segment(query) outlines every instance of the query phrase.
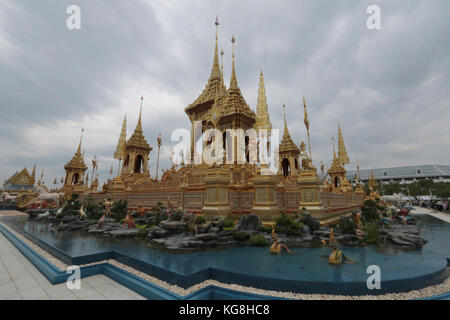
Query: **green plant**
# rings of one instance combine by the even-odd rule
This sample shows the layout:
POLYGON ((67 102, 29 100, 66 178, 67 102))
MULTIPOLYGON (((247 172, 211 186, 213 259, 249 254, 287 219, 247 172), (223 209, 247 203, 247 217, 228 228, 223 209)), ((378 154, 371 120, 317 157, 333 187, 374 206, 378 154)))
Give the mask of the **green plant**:
POLYGON ((337 229, 339 230, 344 234, 355 234, 356 232, 356 225, 353 219, 345 216, 341 216, 340 219, 339 224, 338 222, 337 229))
POLYGON ((320 222, 312 217, 309 213, 303 213, 300 222, 309 227, 309 228, 312 232, 318 230, 320 227, 320 222))
POLYGON ((256 246, 267 246, 269 243, 265 237, 263 235, 259 234, 253 234, 255 235, 251 236, 250 241, 251 245, 256 246))
POLYGON ((295 222, 292 217, 291 217, 287 215, 283 212, 281 215, 275 218, 275 223, 276 221, 277 226, 281 226, 290 227, 294 224, 295 224, 295 222))
POLYGON ((380 228, 380 226, 378 222, 369 222, 371 223, 366 223, 363 228, 364 230, 364 241, 368 244, 375 244, 379 242, 380 228))
POLYGON ((370 222, 371 221, 378 220, 379 216, 377 210, 377 204, 375 201, 371 200, 366 200, 361 208, 362 216, 364 221, 370 222))
POLYGON ((139 231, 138 229, 137 236, 139 238, 145 238, 148 232, 146 232, 148 231, 144 229, 140 229, 139 231))
POLYGON ((140 230, 144 230, 148 227, 147 226, 146 224, 143 225, 135 224, 136 229, 140 230))
POLYGON ((234 236, 235 239, 239 241, 243 241, 248 239, 250 238, 250 234, 245 232, 234 232, 233 236, 234 236))
POLYGON ((233 228, 234 226, 234 220, 230 217, 228 217, 224 219, 223 223, 223 227, 224 229, 227 228, 233 228))
POLYGON ((127 210, 128 202, 125 200, 117 200, 119 201, 115 201, 111 209, 113 217, 116 221, 120 221, 124 219, 126 215, 128 208, 127 210))
POLYGON ((234 229, 234 227, 225 227, 224 226, 223 231, 233 231, 234 229))
POLYGON ((266 233, 270 233, 272 232, 272 228, 269 226, 261 225, 258 229, 258 231, 266 233))
POLYGON ((206 224, 206 218, 202 215, 196 215, 195 220, 194 219, 196 225, 206 224))

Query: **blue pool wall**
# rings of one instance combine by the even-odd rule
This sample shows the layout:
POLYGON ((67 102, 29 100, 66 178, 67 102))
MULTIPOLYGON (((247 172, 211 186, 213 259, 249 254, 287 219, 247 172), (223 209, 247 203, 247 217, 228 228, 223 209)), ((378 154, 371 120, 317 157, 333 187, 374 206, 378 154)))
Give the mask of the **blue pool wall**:
POLYGON ((232 272, 214 268, 206 268, 189 275, 183 275, 134 258, 122 253, 114 251, 108 251, 92 254, 72 257, 55 247, 43 241, 24 231, 11 226, 17 231, 68 265, 82 265, 105 260, 112 259, 171 284, 176 285, 185 289, 209 279, 216 280, 223 283, 232 284, 236 284, 268 290, 284 291, 308 294, 364 295, 377 295, 389 293, 396 293, 422 289, 425 287, 442 283, 448 276, 447 267, 448 261, 443 262, 440 268, 433 272, 417 277, 408 278, 407 275, 399 275, 398 279, 394 280, 387 280, 382 282, 382 288, 379 290, 369 290, 365 282, 333 282, 299 281, 262 277, 249 274, 232 272))

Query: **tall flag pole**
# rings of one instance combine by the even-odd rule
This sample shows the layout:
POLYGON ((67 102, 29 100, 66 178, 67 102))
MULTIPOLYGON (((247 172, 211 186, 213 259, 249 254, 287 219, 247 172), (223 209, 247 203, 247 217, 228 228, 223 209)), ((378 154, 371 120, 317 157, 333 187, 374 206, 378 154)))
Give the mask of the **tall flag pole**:
POLYGON ((159 174, 159 165, 160 151, 162 143, 161 132, 160 132, 157 138, 158 151, 157 155, 157 159, 156 174, 156 180, 158 180, 159 174))
POLYGON ((304 111, 304 123, 307 130, 308 141, 309 147, 310 160, 312 161, 311 143, 310 140, 309 127, 310 125, 306 108, 306 104, 305 97, 303 97, 304 111))

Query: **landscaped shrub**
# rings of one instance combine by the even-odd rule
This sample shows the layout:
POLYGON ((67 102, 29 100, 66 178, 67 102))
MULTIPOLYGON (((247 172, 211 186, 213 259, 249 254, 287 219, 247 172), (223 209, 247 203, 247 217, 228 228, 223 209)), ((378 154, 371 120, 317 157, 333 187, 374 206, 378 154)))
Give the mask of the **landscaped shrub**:
POLYGON ((144 229, 140 229, 137 234, 137 237, 140 238, 145 238, 147 236, 148 232, 148 231, 144 229))
POLYGON ((175 221, 179 221, 183 218, 184 214, 184 212, 182 210, 178 210, 173 213, 172 212, 171 219, 175 221))
POLYGON ((234 228, 234 220, 230 217, 228 217, 223 220, 223 229, 228 228, 234 228))
POLYGON ((287 215, 283 212, 282 211, 281 215, 275 218, 276 225, 279 226, 291 227, 295 222, 293 218, 287 215))
POLYGON ((258 231, 260 232, 271 233, 272 231, 272 227, 263 225, 261 225, 260 227, 259 225, 258 231))
POLYGON ((371 200, 367 200, 363 203, 363 207, 361 208, 363 220, 368 222, 371 221, 378 220, 379 218, 379 216, 377 212, 377 205, 375 201, 371 200))
POLYGON ((128 203, 126 200, 117 200, 119 201, 115 201, 111 209, 113 218, 117 221, 121 221, 125 218, 128 208, 127 209, 128 203))
POLYGON ((320 227, 320 222, 312 217, 311 215, 307 213, 303 213, 300 222, 309 227, 310 231, 312 232, 318 230, 320 227))
POLYGON ((337 229, 343 233, 344 234, 355 234, 356 230, 356 225, 353 219, 345 216, 341 216, 340 219, 340 221, 337 226, 337 229))
POLYGON ((277 217, 275 220, 276 224, 275 231, 278 233, 284 233, 290 236, 300 236, 303 234, 302 230, 303 224, 301 223, 296 222, 293 218, 289 216, 282 212, 281 216, 277 217))
POLYGON ((253 234, 255 235, 251 236, 250 241, 251 245, 256 246, 267 246, 269 243, 265 237, 263 235, 259 234, 253 234))
POLYGON ((206 218, 202 215, 196 215, 195 218, 194 223, 195 221, 195 224, 199 225, 206 224, 206 218))
POLYGON ((241 241, 249 239, 251 235, 249 233, 245 232, 235 232, 233 235, 236 240, 241 241))
POLYGON ((66 201, 63 211, 63 213, 67 213, 71 211, 79 210, 83 204, 78 200, 79 196, 78 194, 72 194, 70 198, 66 201))
POLYGON ((372 221, 374 222, 366 223, 363 228, 364 230, 364 241, 368 244, 375 244, 379 242, 380 236, 379 238, 380 232, 380 226, 378 222, 372 221))

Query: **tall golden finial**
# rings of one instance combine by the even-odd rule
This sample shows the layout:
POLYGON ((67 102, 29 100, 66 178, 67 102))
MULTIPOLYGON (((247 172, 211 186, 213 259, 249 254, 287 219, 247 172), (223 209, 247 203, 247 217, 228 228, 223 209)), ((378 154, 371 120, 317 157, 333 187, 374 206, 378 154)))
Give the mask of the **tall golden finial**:
POLYGON ((142 115, 143 99, 144 99, 142 95, 141 98, 140 111, 138 121, 135 131, 136 132, 137 132, 141 134, 142 134, 143 130, 142 129, 142 125, 141 121, 142 115))
POLYGON ((331 137, 333 149, 333 160, 334 162, 337 158, 335 150, 334 139, 334 137, 331 137))
POLYGON ((265 88, 264 77, 262 67, 261 67, 259 84, 257 104, 257 108, 256 121, 254 127, 256 130, 263 129, 272 130, 272 125, 270 121, 270 117, 268 112, 268 108, 266 95, 265 88))
POLYGON ((347 154, 345 145, 343 137, 341 128, 339 124, 338 125, 338 154, 339 160, 342 165, 348 164, 349 162, 349 158, 347 154))
POLYGON ((221 80, 222 84, 224 82, 223 77, 223 68, 224 64, 223 60, 224 52, 222 48, 220 53, 221 57, 221 80))
POLYGON ((308 141, 309 147, 309 155, 311 162, 312 160, 311 144, 309 130, 310 124, 309 119, 306 108, 306 102, 305 97, 303 97, 304 113, 304 120, 305 126, 307 130, 308 141))
POLYGON ((36 178, 36 164, 34 164, 34 165, 31 176, 32 177, 33 185, 34 185, 36 178))
POLYGON ((284 121, 284 136, 287 136, 285 137, 289 136, 289 133, 287 123, 286 117, 285 104, 283 104, 284 121))
POLYGON ((360 177, 360 170, 359 161, 357 157, 356 159, 357 165, 358 179, 359 181, 360 177))
POLYGON ((159 174, 159 165, 160 151, 162 143, 162 140, 161 133, 160 131, 157 140, 158 149, 157 158, 156 176, 156 180, 158 180, 159 174))
POLYGON ((218 29, 219 23, 217 15, 214 25, 215 23, 216 29, 215 48, 213 62, 213 67, 211 73, 211 78, 215 78, 220 79, 220 71, 218 53, 218 29))
POLYGON ((81 154, 81 147, 82 141, 84 130, 84 128, 82 128, 80 139, 79 145, 77 151, 77 153, 81 154))
POLYGON ((235 67, 235 38, 233 34, 231 41, 232 43, 232 73, 230 83, 230 89, 238 89, 236 74, 235 67))
POLYGON ((122 124, 122 127, 118 142, 116 149, 114 153, 114 159, 120 160, 119 161, 118 170, 118 174, 120 174, 121 160, 125 160, 126 154, 126 113, 122 124))

